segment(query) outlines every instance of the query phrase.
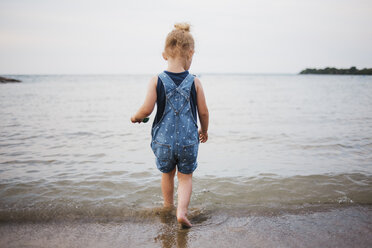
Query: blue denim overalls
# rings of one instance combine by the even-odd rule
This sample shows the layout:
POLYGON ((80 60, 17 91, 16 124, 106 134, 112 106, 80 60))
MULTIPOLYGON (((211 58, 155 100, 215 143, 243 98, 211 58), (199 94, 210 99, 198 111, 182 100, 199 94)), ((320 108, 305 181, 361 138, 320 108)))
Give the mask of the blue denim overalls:
POLYGON ((186 174, 192 173, 197 168, 197 158, 199 143, 198 128, 197 123, 192 114, 190 103, 190 93, 191 87, 194 81, 194 76, 189 73, 178 87, 169 76, 165 72, 161 72, 159 77, 163 83, 166 95, 166 102, 163 115, 159 122, 153 127, 151 132, 152 138, 151 147, 156 157, 156 163, 157 167, 161 172, 166 173, 171 171, 175 168, 176 164, 179 172, 186 174))

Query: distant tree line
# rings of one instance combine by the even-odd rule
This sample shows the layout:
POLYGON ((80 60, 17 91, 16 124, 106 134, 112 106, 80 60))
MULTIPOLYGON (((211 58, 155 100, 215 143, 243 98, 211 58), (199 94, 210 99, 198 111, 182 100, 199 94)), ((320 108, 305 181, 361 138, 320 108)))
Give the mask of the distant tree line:
POLYGON ((9 78, 0 76, 0 83, 5 83, 12 82, 10 83, 18 82, 22 82, 20 80, 9 78))
POLYGON ((339 69, 332 67, 327 67, 323 69, 318 69, 306 68, 306 69, 301 71, 300 74, 328 74, 347 75, 372 75, 372 68, 370 68, 358 69, 354 66, 347 69, 339 69))

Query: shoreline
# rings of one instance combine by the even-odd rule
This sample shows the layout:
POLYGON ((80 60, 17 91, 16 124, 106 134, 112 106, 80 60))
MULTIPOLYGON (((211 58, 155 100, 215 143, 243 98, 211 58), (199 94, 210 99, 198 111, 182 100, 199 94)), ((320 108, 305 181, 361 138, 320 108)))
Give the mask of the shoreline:
POLYGON ((248 215, 236 216, 222 212, 217 212, 210 216, 202 216, 197 219, 193 219, 194 226, 190 229, 180 229, 172 213, 162 213, 153 219, 146 219, 129 220, 118 222, 90 222, 68 221, 32 223, 0 223, 0 247, 21 247, 25 246, 36 247, 117 247, 121 246, 130 247, 229 247, 279 247, 370 247, 372 243, 372 206, 354 206, 310 212, 296 213, 286 213, 281 215, 265 216, 252 214, 248 215))
POLYGON ((362 75, 360 76, 372 75, 372 68, 368 68, 358 69, 354 66, 351 67, 347 69, 331 67, 322 68, 322 69, 311 68, 307 68, 301 71, 299 74, 312 74, 331 75, 362 75))

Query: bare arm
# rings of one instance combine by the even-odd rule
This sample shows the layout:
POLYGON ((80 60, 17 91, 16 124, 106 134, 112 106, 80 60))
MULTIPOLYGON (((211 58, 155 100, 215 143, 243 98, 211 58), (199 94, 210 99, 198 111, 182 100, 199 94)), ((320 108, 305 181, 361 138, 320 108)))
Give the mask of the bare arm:
POLYGON ((204 143, 208 140, 208 135, 209 117, 209 113, 204 93, 200 80, 196 77, 194 81, 197 95, 197 106, 201 127, 199 131, 199 137, 201 142, 204 143))
POLYGON ((145 100, 143 104, 136 113, 131 118, 131 122, 134 123, 138 122, 138 123, 142 122, 143 119, 151 114, 154 108, 157 99, 157 95, 156 90, 158 77, 154 76, 150 81, 148 88, 147 93, 145 100))

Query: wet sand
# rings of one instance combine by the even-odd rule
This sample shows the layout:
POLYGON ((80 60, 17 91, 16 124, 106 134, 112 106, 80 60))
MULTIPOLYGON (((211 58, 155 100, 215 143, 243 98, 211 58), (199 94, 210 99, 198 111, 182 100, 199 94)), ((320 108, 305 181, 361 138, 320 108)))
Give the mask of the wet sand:
POLYGON ((173 213, 158 212, 154 218, 104 222, 78 222, 74 221, 64 222, 20 223, 0 223, 0 247, 372 247, 372 206, 352 206, 305 213, 295 213, 258 215, 253 213, 249 215, 244 214, 216 213, 212 215, 204 214, 196 215, 191 217, 195 226, 190 229, 181 229, 176 222, 173 213))

